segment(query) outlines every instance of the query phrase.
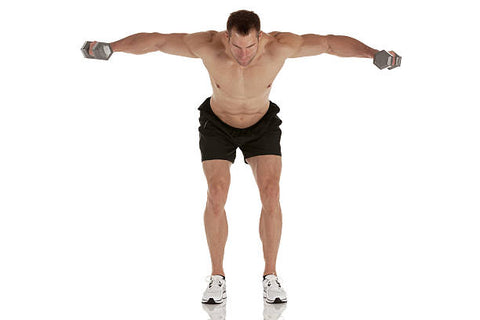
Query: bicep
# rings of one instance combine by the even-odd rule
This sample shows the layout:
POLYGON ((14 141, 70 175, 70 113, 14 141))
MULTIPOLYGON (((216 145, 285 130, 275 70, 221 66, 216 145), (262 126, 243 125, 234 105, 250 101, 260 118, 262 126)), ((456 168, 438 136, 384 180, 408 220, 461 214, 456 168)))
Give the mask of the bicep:
POLYGON ((296 50, 290 57, 292 58, 310 56, 318 55, 324 53, 328 53, 329 49, 328 38, 330 36, 326 36, 314 34, 306 34, 301 36, 301 40, 299 44, 296 48, 296 50))
POLYGON ((159 41, 158 48, 159 51, 169 54, 182 56, 186 57, 197 58, 197 57, 192 51, 188 43, 188 38, 192 35, 185 33, 173 33, 171 34, 166 34, 162 35, 162 39, 159 41))
POLYGON ((202 58, 201 49, 207 46, 211 41, 213 37, 216 32, 212 31, 205 32, 201 32, 188 34, 184 33, 158 34, 157 49, 162 52, 169 54, 182 56, 186 57, 197 58, 202 58))
POLYGON ((328 41, 328 36, 324 36, 315 34, 311 34, 299 35, 287 32, 272 32, 271 35, 277 40, 278 48, 282 53, 285 58, 293 58, 300 57, 317 55, 323 53, 328 52, 329 48, 328 41))

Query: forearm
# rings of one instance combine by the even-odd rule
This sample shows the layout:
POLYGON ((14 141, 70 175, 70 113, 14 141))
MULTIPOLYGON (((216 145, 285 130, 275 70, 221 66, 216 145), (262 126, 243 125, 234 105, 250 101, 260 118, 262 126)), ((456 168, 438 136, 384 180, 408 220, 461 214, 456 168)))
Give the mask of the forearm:
POLYGON ((136 54, 143 54, 155 51, 158 51, 164 41, 164 35, 159 33, 137 33, 117 41, 110 44, 113 52, 120 52, 136 54))
POLYGON ((374 56, 379 50, 374 49, 355 39, 347 36, 328 35, 328 44, 329 46, 328 53, 331 54, 342 57, 352 57, 369 58, 373 58, 374 56))

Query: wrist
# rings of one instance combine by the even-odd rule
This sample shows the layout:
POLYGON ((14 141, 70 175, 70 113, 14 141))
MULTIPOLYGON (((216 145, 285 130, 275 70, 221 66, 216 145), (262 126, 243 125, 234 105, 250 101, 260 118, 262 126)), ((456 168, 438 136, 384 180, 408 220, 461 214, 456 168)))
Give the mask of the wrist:
POLYGON ((120 51, 118 49, 118 44, 115 42, 111 42, 113 43, 109 43, 112 50, 112 52, 116 52, 120 51))
POLYGON ((373 59, 375 56, 375 54, 379 52, 381 50, 371 49, 368 55, 368 57, 373 59))

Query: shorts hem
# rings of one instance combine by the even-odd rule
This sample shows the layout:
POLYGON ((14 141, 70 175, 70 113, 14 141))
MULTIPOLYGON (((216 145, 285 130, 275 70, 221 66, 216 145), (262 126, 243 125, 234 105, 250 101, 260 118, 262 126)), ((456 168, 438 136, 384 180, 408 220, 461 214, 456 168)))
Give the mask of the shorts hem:
POLYGON ((235 160, 229 159, 227 159, 219 157, 212 157, 210 158, 202 158, 202 160, 200 161, 204 162, 202 161, 215 160, 225 160, 231 162, 233 165, 234 161, 235 160))
POLYGON ((257 156, 266 155, 276 155, 281 157, 283 155, 280 153, 259 153, 261 154, 249 155, 248 157, 244 157, 244 161, 247 165, 248 164, 246 160, 249 158, 257 156))

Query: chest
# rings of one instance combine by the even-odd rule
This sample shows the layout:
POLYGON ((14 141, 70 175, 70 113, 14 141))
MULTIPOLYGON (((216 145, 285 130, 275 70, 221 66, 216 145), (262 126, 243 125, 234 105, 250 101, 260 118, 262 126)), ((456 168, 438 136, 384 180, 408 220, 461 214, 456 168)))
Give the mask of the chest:
POLYGON ((223 90, 232 94, 250 95, 254 96, 265 90, 269 90, 275 78, 285 62, 276 60, 267 56, 262 57, 247 67, 242 67, 237 63, 226 56, 220 56, 213 60, 206 60, 204 63, 209 73, 214 90, 223 90))

